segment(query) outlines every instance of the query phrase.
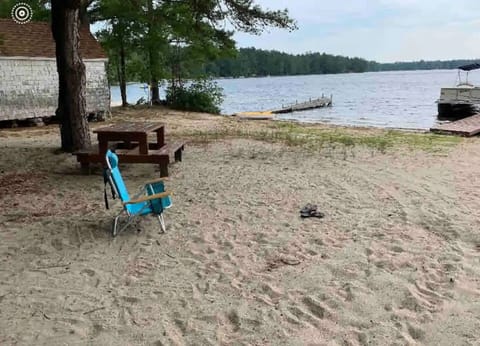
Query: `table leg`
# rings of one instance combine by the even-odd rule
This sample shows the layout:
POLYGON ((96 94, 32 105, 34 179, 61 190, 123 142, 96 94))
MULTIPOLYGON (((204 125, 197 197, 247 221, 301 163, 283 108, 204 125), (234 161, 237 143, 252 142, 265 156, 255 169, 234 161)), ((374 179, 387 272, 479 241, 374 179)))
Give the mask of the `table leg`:
POLYGON ((141 134, 143 135, 139 138, 139 153, 143 155, 148 155, 148 136, 146 132, 145 134, 141 134))
POLYGON ((161 129, 156 130, 157 135, 157 139, 158 149, 159 149, 165 145, 164 131, 164 127, 159 128, 161 129))
POLYGON ((108 149, 108 140, 104 138, 99 136, 98 140, 99 144, 99 154, 103 157, 104 157, 108 149))
POLYGON ((83 162, 79 163, 81 164, 81 173, 85 175, 89 175, 90 173, 90 166, 89 162, 83 162))
POLYGON ((160 166, 160 177, 168 177, 168 164, 166 163, 161 163, 160 166))

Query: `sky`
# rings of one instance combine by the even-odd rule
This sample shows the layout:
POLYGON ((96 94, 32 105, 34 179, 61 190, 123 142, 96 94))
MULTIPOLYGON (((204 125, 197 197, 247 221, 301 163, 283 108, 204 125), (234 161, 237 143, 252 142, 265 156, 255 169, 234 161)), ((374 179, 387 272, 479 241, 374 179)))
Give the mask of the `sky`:
POLYGON ((277 9, 288 9, 291 17, 296 20, 299 29, 293 32, 287 30, 271 29, 259 36, 242 33, 236 33, 234 37, 237 42, 237 47, 252 47, 277 50, 290 53, 323 52, 330 54, 357 57, 383 62, 430 60, 471 59, 480 58, 480 0, 332 0, 255 0, 262 8, 277 9))

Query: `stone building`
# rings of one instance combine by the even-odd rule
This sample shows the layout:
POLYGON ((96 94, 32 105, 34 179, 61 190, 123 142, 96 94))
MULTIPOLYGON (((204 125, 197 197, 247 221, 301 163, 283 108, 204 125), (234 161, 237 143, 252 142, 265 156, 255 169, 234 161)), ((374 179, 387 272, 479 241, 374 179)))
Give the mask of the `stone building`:
MULTIPOLYGON (((58 76, 56 68, 55 45, 52 35, 50 24, 45 22, 32 22, 21 25, 10 19, 0 19, 0 121, 7 120, 16 120, 49 117, 54 115, 58 102, 58 76)), ((80 53, 86 67, 86 100, 88 113, 107 112, 110 108, 110 91, 108 83, 106 70, 107 56, 100 45, 85 26, 80 33, 80 53)))

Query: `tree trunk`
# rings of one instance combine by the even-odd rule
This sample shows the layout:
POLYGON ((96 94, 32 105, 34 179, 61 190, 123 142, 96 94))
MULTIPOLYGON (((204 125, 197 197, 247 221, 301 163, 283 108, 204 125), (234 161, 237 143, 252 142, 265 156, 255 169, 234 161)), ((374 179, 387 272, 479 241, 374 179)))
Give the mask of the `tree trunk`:
POLYGON ((79 9, 79 16, 81 25, 85 25, 89 27, 90 25, 90 20, 87 9, 91 1, 85 1, 79 9))
POLYGON ((56 114, 60 121, 61 145, 62 150, 69 152, 77 150, 85 149, 91 145, 91 141, 86 113, 86 85, 85 66, 79 54, 79 45, 80 41, 79 32, 80 23, 79 16, 79 11, 82 1, 80 0, 51 0, 52 14, 52 32, 56 45, 56 50, 57 70, 59 77, 59 93, 58 106, 56 114))
POLYGON ((158 85, 159 79, 157 75, 157 71, 158 69, 157 65, 158 63, 157 58, 151 46, 149 48, 150 75, 151 93, 151 100, 152 104, 157 104, 157 105, 161 104, 160 97, 159 89, 158 85))
POLYGON ((158 54, 159 53, 155 54, 154 48, 151 43, 153 40, 151 36, 153 35, 153 26, 151 21, 153 20, 153 0, 147 0, 147 6, 149 17, 148 32, 148 36, 150 36, 148 47, 149 60, 150 64, 149 69, 150 67, 150 74, 151 100, 152 104, 161 104, 158 84, 159 80, 158 75, 158 54))
POLYGON ((128 105, 127 99, 126 84, 126 69, 125 54, 125 50, 123 40, 122 38, 120 49, 120 89, 122 101, 122 107, 127 107, 128 105))
POLYGON ((158 83, 158 79, 154 78, 152 78, 151 83, 151 100, 152 104, 160 105, 161 103, 159 90, 158 83))

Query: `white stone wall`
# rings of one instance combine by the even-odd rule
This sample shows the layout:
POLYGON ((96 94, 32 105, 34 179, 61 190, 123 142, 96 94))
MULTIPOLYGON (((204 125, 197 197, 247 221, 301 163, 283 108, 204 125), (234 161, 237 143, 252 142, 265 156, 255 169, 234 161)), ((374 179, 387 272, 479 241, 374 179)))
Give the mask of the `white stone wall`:
POLYGON ((85 61, 86 71, 86 79, 87 83, 86 88, 86 93, 87 113, 102 111, 109 111, 111 98, 109 85, 108 82, 106 70, 106 61, 85 61))
MULTIPOLYGON (((36 59, 20 58, 16 59, 0 57, 0 121, 4 120, 23 119, 54 116, 58 101, 58 78, 55 59, 36 59)), ((86 66, 87 90, 87 112, 108 111, 110 107, 110 92, 106 72, 106 60, 88 60, 84 62, 86 66)))

